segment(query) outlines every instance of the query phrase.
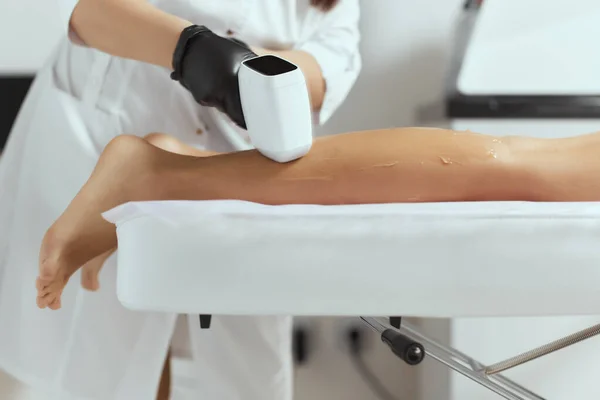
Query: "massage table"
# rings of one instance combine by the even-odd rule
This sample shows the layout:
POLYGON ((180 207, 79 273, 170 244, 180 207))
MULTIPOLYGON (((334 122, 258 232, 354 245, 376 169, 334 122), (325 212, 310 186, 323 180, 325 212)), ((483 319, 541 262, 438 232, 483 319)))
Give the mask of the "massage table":
POLYGON ((475 317, 600 315, 600 203, 477 202, 325 206, 313 205, 290 205, 272 206, 233 200, 228 201, 167 201, 126 203, 105 213, 104 218, 116 225, 118 237, 118 297, 124 306, 134 310, 198 314, 203 328, 210 327, 210 315, 355 316, 376 331, 396 355, 410 365, 418 365, 426 356, 434 359, 506 399, 515 400, 539 400, 543 398, 503 375, 504 371, 599 334, 600 324, 492 365, 484 365, 471 357, 424 335, 401 317, 461 318, 475 317))

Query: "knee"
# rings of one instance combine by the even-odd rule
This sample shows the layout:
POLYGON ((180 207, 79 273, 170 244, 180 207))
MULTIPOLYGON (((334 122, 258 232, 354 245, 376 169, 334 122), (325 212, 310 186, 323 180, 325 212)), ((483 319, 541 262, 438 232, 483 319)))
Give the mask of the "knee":
POLYGON ((169 152, 178 153, 182 151, 181 146, 178 140, 168 135, 159 133, 152 133, 145 136, 144 139, 149 143, 156 147, 169 152))

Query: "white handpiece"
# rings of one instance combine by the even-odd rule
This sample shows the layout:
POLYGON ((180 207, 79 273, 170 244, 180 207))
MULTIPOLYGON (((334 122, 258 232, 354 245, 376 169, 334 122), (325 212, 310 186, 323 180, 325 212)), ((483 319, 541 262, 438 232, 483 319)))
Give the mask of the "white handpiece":
POLYGON ((256 57, 243 62, 238 74, 241 103, 250 140, 256 149, 268 158, 281 163, 292 161, 301 157, 308 153, 312 145, 313 138, 312 131, 312 115, 309 95, 304 76, 301 70, 295 65, 279 57, 270 55, 256 57))

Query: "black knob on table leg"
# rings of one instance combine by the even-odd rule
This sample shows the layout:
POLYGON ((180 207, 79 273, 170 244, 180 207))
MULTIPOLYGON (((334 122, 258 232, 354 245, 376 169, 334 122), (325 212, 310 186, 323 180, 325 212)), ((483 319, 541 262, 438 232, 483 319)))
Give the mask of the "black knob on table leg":
POLYGON ((423 361, 425 354, 425 349, 420 343, 416 342, 393 329, 386 329, 381 335, 381 340, 389 346, 394 354, 395 354, 409 365, 416 365, 423 361))

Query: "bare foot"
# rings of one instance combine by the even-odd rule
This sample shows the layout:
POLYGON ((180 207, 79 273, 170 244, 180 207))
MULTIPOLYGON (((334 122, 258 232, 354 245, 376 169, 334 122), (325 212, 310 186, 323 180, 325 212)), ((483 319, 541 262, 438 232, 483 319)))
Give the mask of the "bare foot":
POLYGON ((116 250, 114 248, 96 257, 89 261, 82 267, 81 276, 81 284, 84 289, 91 291, 96 291, 100 288, 99 279, 99 275, 100 271, 103 267, 106 261, 116 250))
POLYGON ((60 298, 63 290, 69 279, 79 268, 95 258, 115 248, 117 244, 115 226, 101 218, 102 213, 121 204, 149 195, 153 188, 151 181, 155 152, 165 153, 140 138, 123 135, 114 139, 104 150, 90 178, 57 221, 49 228, 43 240, 40 252, 39 276, 36 282, 38 307, 43 308, 57 309, 61 307, 60 298))
MULTIPOLYGON (((205 157, 218 154, 218 153, 200 150, 188 145, 169 135, 158 133, 153 133, 143 137, 146 141, 156 147, 169 152, 184 155, 188 155, 196 157, 205 157)), ((91 291, 96 291, 100 288, 99 281, 99 274, 106 260, 117 250, 113 248, 87 262, 81 269, 81 284, 84 289, 91 291)))

